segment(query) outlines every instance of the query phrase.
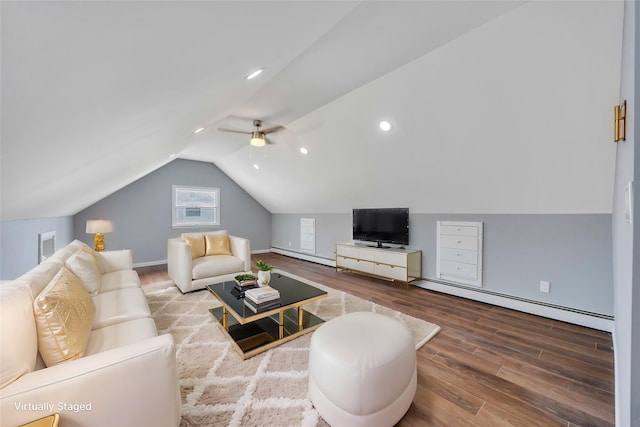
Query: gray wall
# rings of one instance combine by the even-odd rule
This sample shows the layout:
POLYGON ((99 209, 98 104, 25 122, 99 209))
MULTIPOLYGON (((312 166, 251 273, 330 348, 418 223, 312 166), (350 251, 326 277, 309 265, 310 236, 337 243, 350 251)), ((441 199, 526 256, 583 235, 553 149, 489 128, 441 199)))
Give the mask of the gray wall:
POLYGON ((56 231, 56 249, 60 248, 73 241, 73 217, 61 217, 8 221, 0 221, 0 280, 9 280, 17 278, 38 264, 38 235, 45 232, 56 231))
POLYGON ((616 424, 620 426, 640 426, 640 229, 637 225, 640 220, 640 193, 638 189, 640 182, 640 150, 635 150, 635 131, 640 125, 640 119, 635 107, 640 95, 640 84, 637 66, 640 60, 640 31, 636 24, 640 19, 640 9, 634 1, 625 1, 625 13, 622 56, 622 69, 620 95, 620 101, 627 99, 627 133, 626 141, 617 143, 617 151, 612 224, 613 229, 614 289, 614 301, 615 324, 613 334, 615 349, 616 387, 616 424), (625 199, 625 189, 629 181, 634 181, 634 193, 633 224, 626 221, 624 214, 625 199))
MULTIPOLYGON (((484 222, 483 289, 505 295, 514 296, 606 315, 613 315, 611 214, 555 215, 470 215, 410 214, 410 247, 423 250, 423 278, 436 279, 436 246, 437 220, 479 221, 484 222), (551 292, 547 294, 539 293, 540 280, 551 281, 551 292)), ((304 217, 316 217, 316 256, 334 260, 335 243, 351 241, 351 214, 272 214, 272 245, 277 248, 299 252, 299 218, 304 217)))
POLYGON ((269 250, 271 241, 271 214, 217 167, 211 163, 177 159, 118 191, 75 215, 73 221, 73 234, 75 238, 93 245, 93 236, 85 233, 86 221, 90 219, 107 219, 113 221, 115 232, 105 235, 106 249, 116 249, 127 248, 132 250, 135 264, 152 264, 165 261, 167 257, 167 239, 187 232, 226 229, 231 234, 251 239, 251 250, 269 250), (205 228, 172 228, 172 185, 182 185, 220 188, 221 211, 220 215, 221 223, 219 227, 205 228))

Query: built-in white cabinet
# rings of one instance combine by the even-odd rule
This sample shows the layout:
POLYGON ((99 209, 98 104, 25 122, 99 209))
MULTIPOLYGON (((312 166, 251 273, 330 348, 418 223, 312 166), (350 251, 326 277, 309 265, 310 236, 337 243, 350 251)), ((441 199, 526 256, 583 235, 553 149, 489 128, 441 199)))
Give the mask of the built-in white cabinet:
POLYGON ((368 246, 345 243, 336 245, 336 265, 337 271, 348 271, 366 274, 394 281, 399 281, 407 283, 421 278, 422 274, 422 250, 373 248, 368 246))
POLYGON ((482 259, 483 237, 483 222, 469 222, 437 221, 437 268, 436 275, 439 279, 464 284, 482 287, 482 259))

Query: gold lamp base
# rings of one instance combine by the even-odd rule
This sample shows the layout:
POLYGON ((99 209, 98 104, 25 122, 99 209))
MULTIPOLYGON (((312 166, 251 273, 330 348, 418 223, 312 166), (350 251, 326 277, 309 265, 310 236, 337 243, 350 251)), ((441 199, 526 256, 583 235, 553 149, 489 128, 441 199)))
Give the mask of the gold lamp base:
POLYGON ((95 252, 96 251, 104 251, 105 249, 104 234, 102 233, 96 233, 94 239, 95 252))

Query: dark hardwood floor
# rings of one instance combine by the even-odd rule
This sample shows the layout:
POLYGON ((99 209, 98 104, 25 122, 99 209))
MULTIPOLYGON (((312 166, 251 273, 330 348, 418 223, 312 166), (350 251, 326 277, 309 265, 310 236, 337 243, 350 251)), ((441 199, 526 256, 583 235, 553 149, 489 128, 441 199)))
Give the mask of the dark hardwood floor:
MULTIPOLYGON (((253 260, 262 259, 278 268, 442 326, 442 330, 417 352, 418 388, 413 404, 398 426, 614 426, 614 367, 611 334, 414 287, 407 290, 401 285, 345 273, 339 273, 333 268, 271 253, 255 255, 253 260)), ((142 283, 168 280, 166 266, 138 268, 142 283)))

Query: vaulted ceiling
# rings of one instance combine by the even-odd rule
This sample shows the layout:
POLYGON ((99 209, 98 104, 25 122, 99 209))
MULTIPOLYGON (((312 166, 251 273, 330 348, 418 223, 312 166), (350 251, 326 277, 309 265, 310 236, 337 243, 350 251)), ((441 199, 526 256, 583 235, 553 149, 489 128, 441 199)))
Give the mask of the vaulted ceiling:
POLYGON ((610 212, 616 147, 611 142, 611 110, 618 101, 623 6, 621 2, 531 2, 477 1, 277 1, 1 2, 1 220, 72 215, 177 157, 213 162, 272 212, 346 212, 357 206, 407 206, 416 212, 548 213, 610 212), (219 127, 251 131, 253 119, 262 119, 266 127, 281 125, 286 129, 270 135, 273 144, 260 148, 249 146, 249 135, 221 132, 219 127), (381 120, 388 120, 393 128, 385 133, 376 127, 381 120), (244 78, 259 67, 265 70, 251 81, 244 78))

